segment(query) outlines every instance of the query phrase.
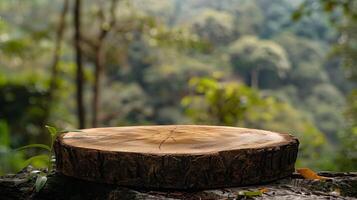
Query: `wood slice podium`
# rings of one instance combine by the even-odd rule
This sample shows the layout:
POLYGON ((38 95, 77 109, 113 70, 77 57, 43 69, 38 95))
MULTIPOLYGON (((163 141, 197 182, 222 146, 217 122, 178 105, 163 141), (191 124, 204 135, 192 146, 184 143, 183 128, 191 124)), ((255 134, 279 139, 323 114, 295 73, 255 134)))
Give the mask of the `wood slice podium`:
POLYGON ((291 135, 261 130, 220 126, 178 125, 166 125, 162 126, 139 126, 84 129, 79 132, 70 132, 60 135, 56 140, 54 146, 56 157, 56 170, 65 175, 85 180, 130 187, 156 189, 205 189, 249 185, 273 181, 291 175, 294 171, 294 165, 297 157, 299 141, 291 135))

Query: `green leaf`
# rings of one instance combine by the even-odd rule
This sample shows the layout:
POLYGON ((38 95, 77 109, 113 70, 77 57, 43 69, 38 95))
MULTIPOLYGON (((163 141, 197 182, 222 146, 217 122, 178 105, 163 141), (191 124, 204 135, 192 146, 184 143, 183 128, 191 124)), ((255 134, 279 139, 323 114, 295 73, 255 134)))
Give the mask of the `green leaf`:
POLYGON ((15 149, 15 151, 20 151, 25 149, 34 148, 41 148, 46 150, 51 151, 50 147, 46 145, 42 144, 31 144, 29 145, 28 145, 15 149))
POLYGON ((83 131, 76 129, 72 129, 74 130, 63 130, 58 133, 62 133, 75 132, 83 132, 83 131))
POLYGON ((53 138, 57 135, 57 131, 56 128, 46 125, 47 126, 45 126, 53 138))
POLYGON ((263 192, 262 194, 262 191, 258 190, 256 191, 241 191, 238 193, 238 197, 239 196, 251 197, 262 196, 263 192))
POLYGON ((46 176, 38 175, 35 183, 35 188, 36 192, 38 192, 43 188, 47 181, 47 177, 46 176))
POLYGON ((49 158, 49 156, 45 154, 41 154, 41 155, 34 156, 30 158, 25 161, 24 160, 24 164, 23 162, 24 166, 27 166, 32 163, 38 161, 43 162, 43 161, 47 163, 49 158))

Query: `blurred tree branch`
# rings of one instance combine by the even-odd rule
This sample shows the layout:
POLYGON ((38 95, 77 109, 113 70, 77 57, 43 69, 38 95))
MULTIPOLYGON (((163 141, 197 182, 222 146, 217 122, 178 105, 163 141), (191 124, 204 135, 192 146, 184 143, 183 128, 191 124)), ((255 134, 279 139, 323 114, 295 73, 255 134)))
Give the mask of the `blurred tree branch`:
POLYGON ((83 94, 83 86, 84 82, 83 71, 82 57, 81 38, 81 30, 80 32, 81 26, 81 0, 75 0, 74 11, 73 9, 74 21, 74 30, 75 28, 74 37, 74 46, 76 53, 76 59, 75 57, 77 67, 76 76, 76 85, 77 91, 76 95, 77 107, 77 115, 79 124, 79 128, 84 128, 85 126, 85 112, 83 94))
POLYGON ((108 21, 105 19, 103 6, 99 6, 98 18, 100 22, 99 26, 100 32, 99 31, 97 42, 92 45, 95 49, 95 65, 94 80, 94 84, 92 90, 93 90, 92 109, 92 127, 96 127, 98 123, 98 114, 100 107, 100 87, 104 69, 105 62, 104 57, 105 53, 103 48, 106 37, 112 28, 116 23, 116 18, 115 11, 117 4, 118 0, 111 0, 110 9, 110 16, 108 21))
POLYGON ((57 84, 58 74, 58 65, 59 59, 61 52, 61 46, 64 34, 64 32, 66 28, 66 16, 68 12, 69 6, 69 2, 68 0, 64 0, 63 5, 63 7, 59 17, 59 24, 56 33, 55 44, 55 48, 53 54, 53 58, 51 68, 51 74, 50 85, 48 93, 48 96, 49 108, 47 112, 48 114, 49 115, 52 102, 54 98, 54 93, 58 86, 57 84))

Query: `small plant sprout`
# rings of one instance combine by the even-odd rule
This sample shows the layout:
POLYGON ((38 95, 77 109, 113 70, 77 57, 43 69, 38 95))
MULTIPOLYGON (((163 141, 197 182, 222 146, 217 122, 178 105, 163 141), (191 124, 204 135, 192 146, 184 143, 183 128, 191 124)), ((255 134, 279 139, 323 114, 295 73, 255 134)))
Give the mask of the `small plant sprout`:
POLYGON ((24 162, 25 166, 27 166, 32 163, 35 162, 42 162, 46 163, 47 168, 46 172, 35 170, 29 174, 31 179, 34 175, 38 175, 37 176, 34 187, 35 187, 36 192, 38 192, 43 188, 47 181, 47 176, 52 170, 54 161, 55 161, 53 154, 53 145, 56 138, 59 133, 63 133, 57 131, 56 128, 46 125, 47 130, 50 135, 50 143, 49 145, 41 144, 32 144, 21 147, 17 149, 16 150, 16 151, 20 151, 32 148, 39 148, 47 151, 47 154, 42 154, 33 156, 28 159, 24 162))

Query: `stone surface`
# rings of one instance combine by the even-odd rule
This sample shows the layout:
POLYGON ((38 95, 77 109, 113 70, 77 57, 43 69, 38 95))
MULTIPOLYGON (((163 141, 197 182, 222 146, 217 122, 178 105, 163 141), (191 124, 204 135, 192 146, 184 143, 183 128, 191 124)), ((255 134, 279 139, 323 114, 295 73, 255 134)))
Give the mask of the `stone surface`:
POLYGON ((30 200, 34 199, 43 200, 61 200, 92 199, 115 200, 144 199, 165 199, 163 200, 176 199, 203 200, 210 199, 249 199, 249 198, 238 196, 239 192, 244 191, 256 191, 265 187, 266 191, 262 196, 250 198, 250 199, 269 199, 273 200, 296 199, 357 199, 357 173, 347 173, 323 172, 319 174, 330 178, 324 181, 318 181, 306 180, 296 174, 268 184, 243 187, 222 188, 218 189, 189 191, 161 190, 145 190, 138 188, 127 188, 114 185, 110 185, 84 181, 64 176, 54 172, 48 177, 48 181, 43 189, 39 193, 34 192, 33 185, 36 177, 28 179, 32 167, 28 167, 18 174, 0 177, 0 196, 2 200, 8 200, 12 199, 23 200, 30 200))

